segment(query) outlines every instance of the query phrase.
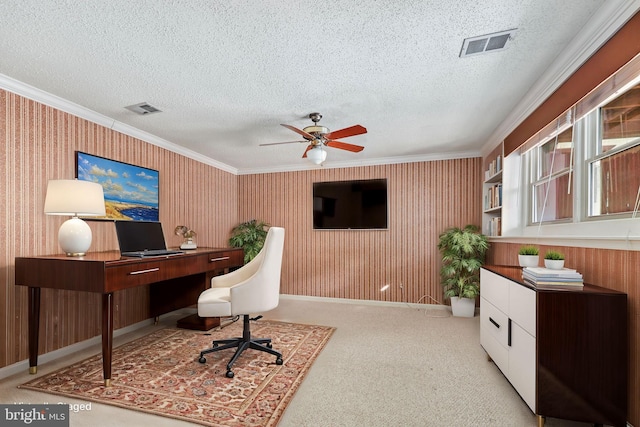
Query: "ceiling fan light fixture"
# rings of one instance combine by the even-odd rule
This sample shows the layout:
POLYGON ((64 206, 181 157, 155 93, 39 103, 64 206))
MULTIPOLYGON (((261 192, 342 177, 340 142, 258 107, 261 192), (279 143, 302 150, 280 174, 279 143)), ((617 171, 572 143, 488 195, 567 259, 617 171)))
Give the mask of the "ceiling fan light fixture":
POLYGON ((307 152, 307 158, 313 163, 317 165, 321 164, 325 161, 327 156, 327 153, 320 144, 312 149, 307 152))

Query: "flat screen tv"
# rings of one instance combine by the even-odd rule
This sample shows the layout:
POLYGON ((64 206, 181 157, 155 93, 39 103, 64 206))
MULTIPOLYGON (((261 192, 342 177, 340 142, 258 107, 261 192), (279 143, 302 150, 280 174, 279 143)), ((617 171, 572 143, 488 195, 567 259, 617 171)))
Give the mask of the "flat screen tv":
POLYGON ((317 182, 313 184, 313 229, 321 229, 337 230, 388 229, 387 179, 371 179, 367 180, 335 181, 331 182, 317 182))

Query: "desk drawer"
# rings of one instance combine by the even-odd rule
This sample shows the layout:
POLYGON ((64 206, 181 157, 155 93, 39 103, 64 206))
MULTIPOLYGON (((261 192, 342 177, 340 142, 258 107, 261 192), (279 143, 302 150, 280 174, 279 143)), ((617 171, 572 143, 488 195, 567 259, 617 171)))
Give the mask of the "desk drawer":
POLYGON ((105 288, 107 292, 111 292, 132 287, 153 283, 170 279, 199 273, 206 270, 199 265, 199 258, 206 259, 201 257, 185 257, 177 256, 169 259, 165 258, 107 268, 106 273, 105 288))
POLYGON ((243 251, 239 250, 233 251, 224 251, 224 252, 208 254, 206 258, 207 270, 215 270, 227 268, 232 267, 238 267, 243 265, 243 251))

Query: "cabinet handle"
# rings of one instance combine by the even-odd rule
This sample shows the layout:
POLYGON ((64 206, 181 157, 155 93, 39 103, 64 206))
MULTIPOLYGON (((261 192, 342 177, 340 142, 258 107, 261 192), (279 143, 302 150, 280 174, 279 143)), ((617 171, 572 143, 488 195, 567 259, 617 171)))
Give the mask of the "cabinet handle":
POLYGON ((495 326, 496 326, 499 330, 500 326, 495 320, 490 317, 489 316, 489 321, 495 326))
POLYGON ((210 259, 210 262, 214 262, 227 260, 231 257, 227 256, 222 257, 214 258, 210 259))
POLYGON ((512 336, 511 338, 512 332, 511 334, 512 328, 512 321, 510 317, 508 320, 508 345, 509 347, 511 346, 512 336))
POLYGON ((148 273, 152 272, 159 271, 159 268, 152 268, 150 269, 134 271, 133 271, 127 274, 131 275, 135 275, 148 273))

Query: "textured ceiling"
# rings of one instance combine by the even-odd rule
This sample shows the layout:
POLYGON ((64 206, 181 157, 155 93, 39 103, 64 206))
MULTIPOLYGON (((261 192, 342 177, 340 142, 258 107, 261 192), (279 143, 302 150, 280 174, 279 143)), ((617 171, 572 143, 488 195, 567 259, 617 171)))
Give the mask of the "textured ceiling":
POLYGON ((74 1, 4 0, 0 17, 0 74, 106 116, 116 128, 121 124, 148 133, 148 140, 178 145, 237 173, 317 168, 301 157, 305 144, 291 144, 263 147, 258 144, 299 140, 298 135, 279 125, 283 122, 300 128, 312 124, 307 115, 316 110, 324 115, 320 123, 333 131, 359 123, 367 128, 368 134, 343 139, 366 147, 360 154, 330 148, 326 166, 333 167, 473 155, 498 142, 559 83, 605 41, 640 5, 638 0, 609 0, 357 1, 351 0, 307 1, 224 1, 80 0, 74 1), (460 59, 462 39, 514 28, 518 31, 506 50, 460 59), (139 117, 123 107, 146 101, 163 112, 139 117))

